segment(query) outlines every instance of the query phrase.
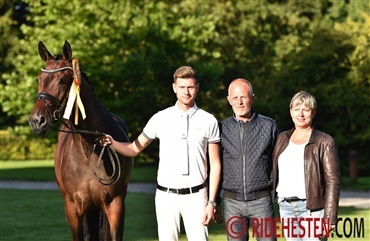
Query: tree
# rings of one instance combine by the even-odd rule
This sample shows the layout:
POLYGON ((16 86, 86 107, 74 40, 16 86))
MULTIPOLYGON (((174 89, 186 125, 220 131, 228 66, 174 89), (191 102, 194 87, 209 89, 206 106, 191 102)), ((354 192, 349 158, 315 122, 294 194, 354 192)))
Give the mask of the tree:
POLYGON ((14 46, 12 54, 7 50, 5 59, 11 67, 2 74, 1 93, 1 109, 21 124, 26 124, 36 91, 35 79, 43 64, 37 53, 37 44, 41 39, 53 54, 59 53, 65 40, 69 41, 73 50, 73 57, 78 58, 82 69, 88 76, 101 102, 111 111, 122 117, 129 126, 132 139, 138 135, 150 117, 156 112, 174 103, 175 97, 171 90, 172 76, 175 69, 182 65, 190 65, 197 69, 201 88, 197 98, 197 104, 213 114, 220 120, 232 114, 226 99, 228 85, 234 79, 242 77, 252 82, 257 98, 254 108, 260 113, 274 117, 282 130, 289 128, 291 124, 288 108, 290 99, 294 93, 302 89, 312 92, 318 99, 319 109, 315 124, 335 137, 342 150, 347 150, 353 145, 365 146, 370 140, 369 128, 366 124, 369 118, 366 114, 359 116, 363 109, 369 109, 369 3, 365 1, 295 1, 291 0, 275 1, 266 0, 254 1, 115 1, 111 0, 103 1, 53 1, 49 0, 37 1, 25 0, 29 8, 26 23, 20 26, 21 40, 14 46), (347 133, 353 133, 349 138, 347 133))
MULTIPOLYGON (((19 26, 25 23, 25 14, 27 11, 27 6, 21 2, 17 2, 6 0, 2 0, 4 1, 0 1, 0 12, 1 32, 0 53, 1 59, 0 64, 0 68, 2 73, 10 72, 14 67, 14 66, 11 60, 15 57, 17 49, 17 45, 22 35, 20 29, 19 31, 19 26)), ((0 126, 4 126, 10 124, 10 123, 14 125, 16 122, 16 118, 9 113, 8 114, 9 108, 5 107, 1 105, 0 108, 0 126)), ((6 85, 5 79, 1 78, 1 84, 2 86, 6 85)), ((1 88, 1 95, 5 94, 1 88)))

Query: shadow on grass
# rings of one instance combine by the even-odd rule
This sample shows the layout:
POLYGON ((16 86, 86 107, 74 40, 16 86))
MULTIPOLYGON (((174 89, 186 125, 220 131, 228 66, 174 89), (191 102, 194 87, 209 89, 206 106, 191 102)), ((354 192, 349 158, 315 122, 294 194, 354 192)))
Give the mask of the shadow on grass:
MULTIPOLYGON (((21 167, 15 166, 14 168, 10 167, 4 168, 0 168, 0 180, 17 180, 38 181, 55 181, 55 174, 53 166, 33 166, 21 167)), ((143 165, 144 164, 137 165, 135 164, 133 169, 131 173, 131 182, 139 182, 154 183, 156 182, 157 170, 158 166, 157 164, 143 165)))
POLYGON ((0 179, 5 180, 20 180, 39 181, 53 181, 55 180, 55 176, 54 167, 27 167, 25 168, 3 169, 0 170, 0 179))
MULTIPOLYGON (((0 189, 0 240, 8 241, 15 240, 26 240, 30 241, 49 240, 70 240, 70 231, 64 213, 64 205, 62 197, 58 191, 14 190, 0 189)), ((136 240, 138 241, 157 240, 156 221, 154 207, 154 195, 130 193, 128 193, 126 200, 126 210, 124 240, 136 240)))
POLYGON ((352 180, 348 177, 342 177, 341 180, 341 188, 347 190, 361 190, 363 191, 370 190, 370 176, 366 177, 359 177, 355 180, 352 180))

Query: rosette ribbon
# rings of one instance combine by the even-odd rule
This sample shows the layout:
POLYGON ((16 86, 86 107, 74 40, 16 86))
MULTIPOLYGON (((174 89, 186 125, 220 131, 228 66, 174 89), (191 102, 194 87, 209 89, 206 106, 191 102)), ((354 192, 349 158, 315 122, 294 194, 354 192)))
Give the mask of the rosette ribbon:
POLYGON ((74 79, 70 89, 69 94, 68 100, 65 111, 63 117, 65 119, 69 119, 74 105, 75 109, 75 117, 74 121, 75 125, 78 125, 78 121, 79 115, 78 110, 80 110, 83 119, 87 118, 86 117, 85 109, 80 96, 81 74, 79 66, 78 59, 73 59, 72 64, 73 71, 74 75, 74 79))

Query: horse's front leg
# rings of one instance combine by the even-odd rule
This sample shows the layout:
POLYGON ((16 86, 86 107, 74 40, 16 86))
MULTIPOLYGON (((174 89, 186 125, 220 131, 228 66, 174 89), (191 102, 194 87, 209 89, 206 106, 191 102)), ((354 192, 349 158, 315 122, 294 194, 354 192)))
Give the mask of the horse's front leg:
POLYGON ((124 201, 122 197, 115 197, 112 201, 107 207, 106 212, 110 227, 111 240, 114 241, 122 241, 123 237, 124 222, 125 212, 125 205, 124 201))
POLYGON ((68 221, 72 236, 72 241, 82 241, 84 240, 83 233, 83 216, 79 214, 77 208, 76 208, 74 203, 69 201, 65 201, 65 214, 67 221, 68 221))

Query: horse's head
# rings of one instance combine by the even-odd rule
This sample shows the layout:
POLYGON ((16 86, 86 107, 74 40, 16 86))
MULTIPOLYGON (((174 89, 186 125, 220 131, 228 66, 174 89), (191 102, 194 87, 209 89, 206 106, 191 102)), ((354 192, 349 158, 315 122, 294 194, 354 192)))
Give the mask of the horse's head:
POLYGON ((42 68, 40 73, 37 77, 38 87, 38 93, 36 96, 34 107, 29 117, 29 123, 33 132, 37 134, 45 134, 53 123, 57 122, 65 108, 65 105, 67 100, 70 87, 73 81, 72 56, 72 51, 69 43, 66 40, 63 49, 63 54, 58 54, 54 56, 48 51, 44 44, 40 41, 38 46, 39 54, 46 63, 46 67, 42 68))

